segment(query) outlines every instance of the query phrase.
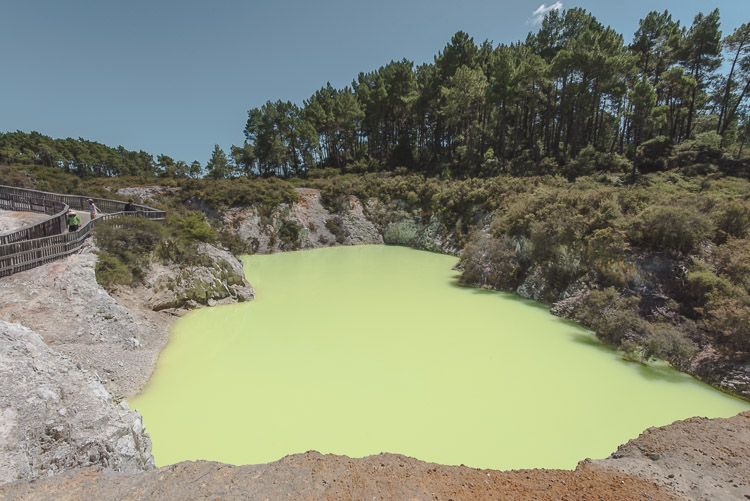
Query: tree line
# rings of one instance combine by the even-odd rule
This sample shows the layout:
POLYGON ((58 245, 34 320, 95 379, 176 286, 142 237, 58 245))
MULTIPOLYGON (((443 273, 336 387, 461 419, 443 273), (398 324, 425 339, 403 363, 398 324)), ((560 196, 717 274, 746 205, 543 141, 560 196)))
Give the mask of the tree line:
POLYGON ((537 33, 530 33, 524 42, 495 45, 487 41, 477 45, 467 33, 457 32, 432 63, 415 66, 411 61, 393 61, 370 73, 360 73, 351 85, 338 90, 327 83, 300 106, 288 101, 271 101, 249 111, 243 146, 233 146, 228 156, 216 146, 209 176, 228 177, 245 174, 297 176, 313 168, 330 167, 344 171, 366 171, 401 168, 430 175, 445 174, 462 177, 503 173, 532 174, 551 172, 585 153, 605 164, 619 155, 637 166, 639 159, 654 149, 665 150, 688 141, 701 141, 741 155, 748 132, 748 97, 750 93, 750 23, 746 23, 722 39, 718 9, 706 15, 698 13, 690 27, 682 26, 667 12, 651 12, 641 20, 631 44, 582 8, 549 12, 537 33), (723 61, 728 62, 728 74, 718 72, 723 61))
POLYGON ((37 132, 26 133, 21 131, 0 133, 0 163, 9 164, 32 164, 58 168, 82 178, 93 177, 111 177, 132 176, 177 178, 184 177, 199 177, 203 175, 203 167, 197 160, 189 164, 183 161, 173 159, 166 155, 158 155, 156 159, 149 153, 142 151, 131 151, 119 146, 115 148, 81 138, 54 139, 37 132))
POLYGON ((706 15, 699 13, 689 27, 680 25, 668 11, 647 13, 630 43, 582 8, 548 12, 537 33, 529 33, 524 42, 494 45, 487 40, 478 45, 468 34, 458 31, 430 63, 416 66, 409 60, 393 61, 372 72, 363 72, 341 90, 327 84, 300 105, 285 100, 269 101, 248 111, 244 145, 232 146, 228 154, 216 145, 205 167, 196 161, 189 164, 169 157, 111 147, 82 139, 53 139, 35 132, 0 133, 0 162, 39 164, 60 167, 79 176, 138 176, 230 178, 255 175, 287 177, 304 175, 313 169, 327 168, 342 172, 365 172, 395 170, 448 177, 492 176, 504 173, 516 175, 563 174, 571 178, 597 170, 661 170, 677 149, 701 149, 742 158, 750 127, 750 23, 744 23, 723 39, 718 8, 706 15))

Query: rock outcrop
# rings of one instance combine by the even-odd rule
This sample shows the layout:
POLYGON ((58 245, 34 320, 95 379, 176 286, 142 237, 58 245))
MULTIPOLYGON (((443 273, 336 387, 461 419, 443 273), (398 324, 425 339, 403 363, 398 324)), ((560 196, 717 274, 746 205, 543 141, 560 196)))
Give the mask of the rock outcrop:
POLYGON ((4 278, 0 282, 0 320, 20 323, 39 333, 51 348, 66 355, 94 374, 105 386, 117 401, 137 394, 147 383, 169 338, 169 330, 177 315, 197 306, 247 300, 253 297, 252 287, 245 280, 240 261, 227 252, 208 245, 201 245, 202 265, 186 267, 154 265, 144 285, 134 288, 122 287, 110 295, 96 281, 94 270, 97 257, 90 243, 79 254, 4 278), (153 310, 166 310, 174 315, 168 315, 153 310))
POLYGON ((356 197, 349 197, 349 202, 344 210, 338 213, 331 213, 322 204, 319 190, 299 188, 297 192, 299 200, 291 204, 281 204, 269 214, 265 214, 261 209, 254 207, 233 208, 226 211, 221 216, 224 227, 234 232, 243 239, 253 244, 253 251, 260 253, 269 253, 287 250, 320 248, 335 245, 374 244, 383 244, 383 239, 378 227, 365 215, 365 209, 356 197), (281 236, 283 225, 292 223, 296 227, 297 235, 285 238, 281 236))
MULTIPOLYGON (((402 245, 430 251, 456 255, 461 251, 455 244, 455 239, 437 215, 426 216, 416 211, 405 210, 399 202, 387 204, 375 199, 363 201, 352 195, 339 202, 339 208, 333 212, 324 207, 319 189, 297 188, 298 201, 291 204, 282 204, 269 213, 255 207, 232 208, 218 215, 224 228, 235 233, 244 240, 252 243, 254 252, 269 253, 288 250, 309 249, 339 245, 380 244, 402 245), (297 236, 291 239, 282 237, 284 224, 296 225, 297 236)), ((196 201, 194 208, 205 212, 207 216, 218 216, 214 211, 209 211, 196 201)))
POLYGON ((242 302, 253 299, 255 292, 245 278, 242 263, 228 252, 208 244, 201 244, 197 247, 202 259, 200 265, 180 266, 174 264, 166 265, 154 262, 142 286, 141 296, 146 298, 146 304, 154 311, 168 310, 177 314, 202 306, 242 302))
POLYGON ((102 382, 116 401, 136 394, 148 381, 161 351, 166 344, 173 317, 158 314, 138 305, 139 298, 119 302, 97 283, 94 271, 97 257, 88 245, 82 252, 48 264, 0 279, 0 320, 19 323, 39 333, 50 348, 65 355, 92 373, 93 377, 102 382))
POLYGON ((0 484, 21 479, 30 480, 42 478, 77 468, 96 465, 108 470, 130 473, 154 468, 150 441, 139 414, 129 410, 126 403, 115 405, 106 389, 93 376, 71 360, 50 350, 38 334, 23 326, 0 321, 0 442, 0 484))
POLYGON ((696 417, 676 422, 671 425, 647 429, 638 437, 621 446, 609 458, 590 462, 593 466, 611 471, 628 473, 664 486, 689 499, 704 500, 721 500, 750 499, 750 411, 727 419, 711 419, 696 417))

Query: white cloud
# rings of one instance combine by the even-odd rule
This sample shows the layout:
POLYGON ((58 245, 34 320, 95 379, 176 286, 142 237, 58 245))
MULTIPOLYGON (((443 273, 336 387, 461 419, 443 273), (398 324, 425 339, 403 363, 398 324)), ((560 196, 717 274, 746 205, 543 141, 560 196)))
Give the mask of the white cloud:
POLYGON ((547 13, 554 10, 557 11, 561 10, 563 7, 563 3, 559 0, 554 3, 548 6, 546 4, 542 4, 532 13, 532 17, 527 21, 529 24, 538 25, 542 22, 547 13))

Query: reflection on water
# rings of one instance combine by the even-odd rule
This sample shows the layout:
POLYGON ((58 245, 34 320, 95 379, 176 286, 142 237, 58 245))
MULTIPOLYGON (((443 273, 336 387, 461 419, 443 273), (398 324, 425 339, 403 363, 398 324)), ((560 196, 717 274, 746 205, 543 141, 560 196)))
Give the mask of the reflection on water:
POLYGON ((305 450, 361 456, 387 451, 441 463, 504 469, 540 467, 572 468, 584 457, 604 457, 644 429, 695 415, 729 416, 748 408, 747 404, 720 393, 666 367, 653 367, 625 361, 579 326, 550 315, 544 306, 504 293, 458 286, 454 258, 398 247, 362 246, 249 257, 245 259, 246 274, 258 293, 256 302, 194 311, 178 322, 148 388, 130 404, 140 410, 152 439, 155 458, 160 465, 191 459, 217 460, 237 464, 269 462, 305 450))

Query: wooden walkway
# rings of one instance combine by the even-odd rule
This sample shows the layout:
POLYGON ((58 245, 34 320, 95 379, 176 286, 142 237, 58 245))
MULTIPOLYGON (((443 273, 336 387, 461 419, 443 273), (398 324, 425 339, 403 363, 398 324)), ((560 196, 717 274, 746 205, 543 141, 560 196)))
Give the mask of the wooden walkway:
POLYGON ((66 195, 5 186, 0 186, 0 209, 43 213, 50 216, 44 220, 0 235, 0 277, 36 267, 45 263, 68 256, 81 248, 85 239, 89 237, 94 226, 102 221, 119 217, 144 217, 155 220, 165 220, 166 212, 142 205, 135 205, 136 212, 125 212, 126 202, 82 196, 66 195), (67 232, 66 215, 70 207, 78 211, 83 223, 80 229, 74 232, 67 232), (89 222, 88 201, 89 197, 104 212, 101 216, 89 222))

